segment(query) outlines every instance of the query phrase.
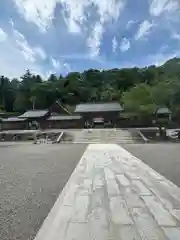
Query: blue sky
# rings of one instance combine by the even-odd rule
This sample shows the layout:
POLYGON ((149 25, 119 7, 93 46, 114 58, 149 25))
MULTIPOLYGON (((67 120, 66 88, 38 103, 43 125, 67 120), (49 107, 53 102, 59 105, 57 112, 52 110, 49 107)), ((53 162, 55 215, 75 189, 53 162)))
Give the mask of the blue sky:
POLYGON ((170 58, 180 55, 180 0, 0 0, 0 73, 10 77, 18 77, 23 74, 26 69, 46 76, 52 73, 61 74, 66 74, 71 71, 81 71, 91 68, 105 69, 138 66, 146 66, 152 64, 160 65, 170 58))

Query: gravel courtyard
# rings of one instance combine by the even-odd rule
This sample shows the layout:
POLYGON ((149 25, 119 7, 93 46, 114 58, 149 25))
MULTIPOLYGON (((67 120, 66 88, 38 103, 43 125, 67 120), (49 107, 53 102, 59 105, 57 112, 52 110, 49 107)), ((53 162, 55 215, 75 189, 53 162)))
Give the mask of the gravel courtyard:
POLYGON ((165 144, 158 143, 160 144, 134 144, 124 145, 123 147, 134 155, 139 158, 147 164, 158 172, 163 175, 169 180, 173 182, 175 184, 180 187, 180 144, 169 144, 163 143, 165 144))
POLYGON ((9 145, 7 144, 1 144, 0 147, 0 240, 29 240, 33 239, 44 220, 70 176, 86 148, 86 145, 44 145, 22 144, 9 145))
MULTIPOLYGON (((76 165, 79 161, 86 148, 86 145, 75 144, 49 145, 42 145, 24 144, 20 143, 16 144, 4 144, 0 144, 0 240, 32 240, 40 227, 70 176, 76 165)), ((179 154, 180 144, 130 144, 122 146, 125 148, 157 171, 176 184, 180 187, 180 161, 179 154)))

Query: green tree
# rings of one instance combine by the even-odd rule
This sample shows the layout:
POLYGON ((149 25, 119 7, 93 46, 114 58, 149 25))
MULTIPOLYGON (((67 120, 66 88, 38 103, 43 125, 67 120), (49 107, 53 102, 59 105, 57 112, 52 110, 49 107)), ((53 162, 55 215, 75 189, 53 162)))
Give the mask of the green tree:
POLYGON ((154 110, 156 109, 156 105, 154 102, 154 100, 152 94, 152 90, 150 86, 144 83, 141 83, 132 88, 128 91, 124 92, 123 97, 122 95, 122 100, 124 104, 125 110, 138 113, 139 115, 139 117, 147 117, 153 114, 154 110))
POLYGON ((74 105, 80 102, 85 102, 92 101, 96 102, 101 101, 118 101, 123 102, 128 111, 138 112, 140 116, 151 114, 156 106, 167 106, 172 109, 175 114, 179 116, 180 102, 180 69, 179 67, 180 59, 176 58, 168 61, 160 67, 152 66, 141 68, 131 68, 103 70, 91 69, 81 72, 72 72, 65 76, 57 76, 53 74, 46 78, 32 74, 28 69, 20 79, 10 79, 4 76, 0 76, 0 104, 5 111, 23 111, 34 108, 39 109, 47 108, 58 99, 62 103, 65 105, 74 105))
POLYGON ((58 79, 56 75, 55 74, 51 74, 48 79, 48 81, 53 82, 57 81, 58 79))

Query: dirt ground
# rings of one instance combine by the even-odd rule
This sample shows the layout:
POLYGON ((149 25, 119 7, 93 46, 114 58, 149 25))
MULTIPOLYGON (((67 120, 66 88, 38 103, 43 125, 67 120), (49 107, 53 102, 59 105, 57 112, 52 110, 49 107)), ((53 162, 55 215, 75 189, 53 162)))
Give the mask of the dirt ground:
POLYGON ((55 202, 57 198, 70 176, 86 148, 86 145, 75 145, 71 144, 61 145, 44 145, 22 144, 4 144, 0 146, 0 240, 28 240, 33 239, 55 202))

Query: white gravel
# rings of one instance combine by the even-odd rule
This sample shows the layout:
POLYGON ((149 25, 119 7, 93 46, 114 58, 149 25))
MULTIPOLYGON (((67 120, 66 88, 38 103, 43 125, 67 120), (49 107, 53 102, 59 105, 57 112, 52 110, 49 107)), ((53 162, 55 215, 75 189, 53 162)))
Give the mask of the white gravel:
POLYGON ((57 198, 71 174, 83 153, 86 147, 85 145, 45 145, 21 144, 5 144, 0 144, 0 240, 29 240, 33 239, 57 198))

